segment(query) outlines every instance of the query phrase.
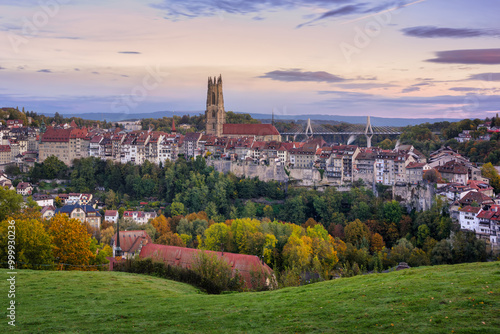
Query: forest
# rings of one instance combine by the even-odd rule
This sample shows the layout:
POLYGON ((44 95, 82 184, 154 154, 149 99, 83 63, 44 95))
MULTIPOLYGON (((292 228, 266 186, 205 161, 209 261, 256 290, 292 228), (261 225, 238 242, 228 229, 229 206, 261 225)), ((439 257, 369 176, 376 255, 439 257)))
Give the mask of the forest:
MULTIPOLYGON (((104 161, 93 157, 76 160, 71 170, 56 159, 50 159, 31 170, 30 176, 32 180, 64 176, 69 177, 66 192, 91 192, 109 209, 117 209, 122 216, 125 210, 155 210, 160 215, 144 226, 121 220, 120 230, 145 229, 156 243, 256 255, 263 258, 280 276, 282 286, 301 284, 304 273, 317 279, 329 279, 336 276, 349 276, 371 271, 384 271, 400 262, 407 262, 412 266, 479 261, 484 261, 488 256, 485 242, 477 239, 473 233, 460 232, 449 216, 447 204, 437 199, 431 210, 422 212, 409 211, 380 186, 380 196, 376 197, 371 190, 361 187, 341 192, 332 187, 322 191, 295 187, 277 182, 265 182, 217 172, 200 157, 195 160, 180 159, 159 166, 147 162, 141 166, 104 161), (96 191, 97 186, 103 186, 105 191, 96 191)), ((116 225, 104 222, 98 232, 88 227, 88 233, 95 238, 97 243, 107 245, 116 231, 116 225)))

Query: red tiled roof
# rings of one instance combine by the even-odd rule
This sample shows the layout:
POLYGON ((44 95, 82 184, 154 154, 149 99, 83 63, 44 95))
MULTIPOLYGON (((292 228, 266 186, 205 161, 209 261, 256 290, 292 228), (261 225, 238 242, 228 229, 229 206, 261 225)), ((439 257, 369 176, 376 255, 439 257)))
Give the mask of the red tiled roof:
POLYGON ((485 203, 489 203, 493 204, 495 202, 490 197, 482 193, 483 192, 470 191, 470 192, 466 194, 463 198, 459 200, 459 203, 463 205, 468 204, 475 202, 481 205, 481 204, 485 203))
POLYGON ((196 259, 196 255, 202 252, 210 254, 214 254, 219 258, 224 258, 231 267, 233 271, 238 271, 245 281, 246 286, 250 288, 252 287, 252 272, 259 271, 268 274, 272 274, 272 269, 264 263, 262 263, 258 257, 253 255, 237 254, 231 253, 210 251, 174 246, 168 246, 149 243, 142 247, 139 257, 144 258, 151 258, 155 260, 160 260, 172 266, 179 266, 190 269, 196 259))
POLYGON ((0 145, 0 152, 11 152, 11 149, 9 145, 0 145))
POLYGON ((70 137, 71 133, 71 129, 53 129, 55 128, 49 126, 46 131, 42 136, 42 142, 69 142, 70 137))
MULTIPOLYGON (((124 252, 131 253, 137 251, 140 246, 142 240, 144 245, 146 243, 151 243, 152 241, 150 237, 145 230, 134 230, 132 231, 120 231, 120 247, 124 252)), ((115 234, 113 238, 114 242, 114 246, 116 246, 117 235, 115 234)))
POLYGON ((116 210, 106 210, 105 212, 105 216, 113 216, 113 217, 117 215, 118 213, 118 211, 116 210))
POLYGON ((459 210, 461 212, 466 212, 473 213, 477 214, 481 209, 482 208, 478 207, 467 206, 459 210))
POLYGON ((425 165, 425 163, 419 163, 413 162, 407 165, 406 169, 415 169, 419 168, 420 169, 424 167, 425 165))
POLYGON ((250 135, 257 136, 280 135, 279 134, 278 130, 271 124, 223 124, 223 135, 235 135, 246 136, 250 135))

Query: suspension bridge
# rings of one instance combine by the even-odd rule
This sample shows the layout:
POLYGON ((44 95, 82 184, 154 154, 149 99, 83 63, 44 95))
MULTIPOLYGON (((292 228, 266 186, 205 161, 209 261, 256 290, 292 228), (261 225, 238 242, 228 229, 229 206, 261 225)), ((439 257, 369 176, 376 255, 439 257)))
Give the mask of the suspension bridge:
POLYGON ((287 141, 291 135, 294 141, 296 140, 297 136, 304 135, 309 138, 310 138, 316 135, 349 135, 348 144, 352 143, 358 136, 363 135, 367 138, 367 147, 371 147, 371 140, 374 135, 384 135, 388 136, 393 135, 398 136, 402 133, 399 129, 387 126, 371 126, 370 116, 367 116, 367 121, 366 125, 360 124, 350 124, 342 131, 334 131, 325 127, 324 125, 313 122, 308 118, 306 125, 298 124, 294 124, 293 127, 286 130, 280 131, 281 136, 285 136, 287 141))

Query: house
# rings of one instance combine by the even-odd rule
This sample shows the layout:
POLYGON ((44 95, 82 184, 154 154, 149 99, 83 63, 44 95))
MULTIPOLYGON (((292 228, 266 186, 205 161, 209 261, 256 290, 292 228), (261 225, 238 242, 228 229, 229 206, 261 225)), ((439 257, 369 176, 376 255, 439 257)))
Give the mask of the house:
POLYGON ((141 248, 140 254, 140 258, 151 258, 157 261, 162 261, 166 264, 173 266, 179 266, 184 268, 191 269, 200 253, 203 252, 210 255, 215 255, 220 259, 224 259, 231 267, 233 273, 238 272, 244 280, 244 285, 250 289, 254 287, 255 273, 263 275, 263 284, 274 285, 273 271, 268 265, 263 262, 255 255, 238 254, 203 250, 182 247, 161 245, 149 243, 141 248))
POLYGON ((6 175, 0 172, 0 187, 2 187, 10 190, 14 190, 14 188, 10 179, 8 179, 6 175))
POLYGON ((460 209, 459 210, 459 221, 461 229, 464 229, 474 231, 478 229, 478 219, 476 219, 477 214, 481 211, 481 207, 473 207, 469 205, 468 205, 460 209))
POLYGON ((422 182, 423 180, 424 169, 425 163, 421 163, 411 162, 413 163, 409 163, 406 167, 406 180, 411 184, 418 184, 422 182))
POLYGON ((184 137, 184 153, 186 158, 191 158, 191 157, 195 158, 197 156, 202 154, 199 147, 199 141, 201 137, 201 133, 187 133, 184 137))
POLYGON ((149 219, 153 219, 157 217, 157 216, 156 212, 152 212, 134 211, 125 211, 122 218, 131 220, 139 224, 144 224, 148 223, 149 219))
MULTIPOLYGON (((120 247, 122 251, 122 256, 128 258, 132 257, 140 252, 143 246, 152 243, 151 237, 143 230, 134 230, 130 231, 120 231, 120 247)), ((113 255, 114 257, 117 245, 117 234, 115 234, 112 239, 113 251, 113 255)))
POLYGON ((117 223, 118 222, 119 214, 117 210, 106 210, 105 213, 104 217, 104 221, 108 221, 110 222, 117 223))
POLYGON ((486 182, 475 180, 470 180, 466 183, 469 187, 490 197, 494 197, 494 190, 492 186, 491 186, 486 182))
POLYGON ((480 239, 488 240, 493 245, 497 247, 499 242, 498 236, 500 233, 500 206, 498 205, 486 206, 485 209, 478 207, 467 206, 459 210, 460 214, 459 219, 461 229, 467 230, 475 232, 476 236, 480 239))
POLYGON ((68 204, 74 204, 87 205, 91 203, 93 196, 92 194, 74 193, 70 193, 65 203, 68 204))
POLYGON ((63 207, 56 209, 56 214, 59 213, 67 214, 71 218, 77 219, 82 222, 87 222, 94 228, 100 229, 101 221, 101 215, 98 210, 94 209, 91 205, 69 204, 71 205, 64 205, 63 207))
POLYGON ((53 196, 42 194, 35 194, 32 196, 34 201, 41 207, 53 206, 54 204, 54 199, 51 197, 53 196))
POLYGON ((42 206, 41 214, 44 219, 48 219, 52 218, 55 214, 56 208, 53 206, 44 206, 43 208, 42 206))
POLYGON ((442 177, 450 182, 457 182, 466 185, 468 181, 469 177, 469 170, 467 166, 463 162, 459 162, 451 160, 442 165, 437 167, 438 172, 440 173, 442 177))
POLYGON ((281 141, 281 136, 278 130, 271 124, 223 124, 222 136, 230 138, 247 137, 253 137, 257 141, 281 141))
POLYGON ((23 120, 16 119, 14 120, 7 120, 6 124, 9 129, 18 128, 23 126, 23 120))
POLYGON ((21 182, 17 185, 16 190, 17 194, 24 195, 22 196, 27 196, 31 195, 33 190, 33 187, 30 183, 26 182, 21 182))
POLYGON ((9 145, 0 145, 0 164, 7 164, 11 162, 12 160, 11 146, 9 145))
POLYGON ((490 197, 480 192, 474 191, 470 191, 458 201, 461 206, 464 207, 468 205, 472 205, 474 202, 481 206, 487 205, 491 205, 495 204, 494 200, 490 197))

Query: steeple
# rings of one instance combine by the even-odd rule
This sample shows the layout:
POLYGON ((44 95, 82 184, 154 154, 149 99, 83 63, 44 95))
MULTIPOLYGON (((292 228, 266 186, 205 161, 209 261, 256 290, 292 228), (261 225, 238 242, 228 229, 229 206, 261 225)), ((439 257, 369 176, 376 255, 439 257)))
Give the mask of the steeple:
POLYGON ((172 124, 171 133, 174 134, 176 133, 175 122, 175 120, 173 116, 172 118, 172 124))
POLYGON ((213 135, 220 137, 223 133, 223 124, 225 124, 225 115, 223 95, 222 82, 222 76, 219 74, 219 78, 215 77, 209 77, 208 83, 207 96, 205 118, 206 116, 206 126, 205 133, 213 135))
POLYGON ((122 255, 122 250, 120 246, 120 242, 119 227, 119 221, 117 221, 117 236, 115 252, 115 257, 121 257, 122 255))

